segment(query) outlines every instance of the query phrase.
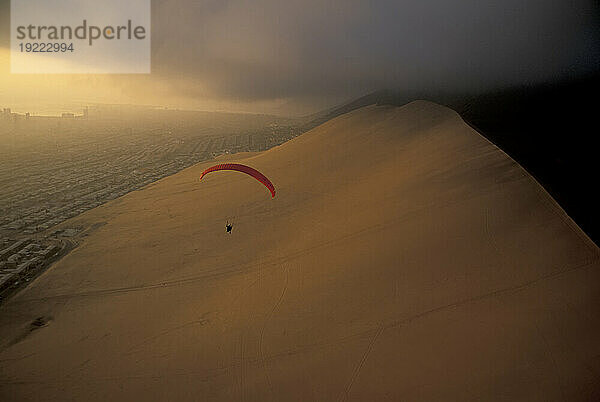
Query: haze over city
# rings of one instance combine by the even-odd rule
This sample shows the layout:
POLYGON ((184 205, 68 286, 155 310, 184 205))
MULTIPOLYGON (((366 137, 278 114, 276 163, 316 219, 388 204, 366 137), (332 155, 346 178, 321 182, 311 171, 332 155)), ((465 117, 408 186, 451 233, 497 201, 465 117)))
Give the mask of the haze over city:
MULTIPOLYGON (((592 1, 481 1, 325 1, 212 1, 171 0, 152 3, 152 75, 85 76, 9 75, 8 29, 2 29, 0 40, 0 103, 22 112, 76 112, 89 103, 118 103, 166 106, 198 110, 220 110, 289 115, 310 114, 379 89, 390 88, 431 91, 479 91, 502 87, 555 80, 594 71, 600 61, 600 33, 598 29, 598 5, 592 1)), ((9 27, 9 0, 0 2, 0 26, 9 27)))

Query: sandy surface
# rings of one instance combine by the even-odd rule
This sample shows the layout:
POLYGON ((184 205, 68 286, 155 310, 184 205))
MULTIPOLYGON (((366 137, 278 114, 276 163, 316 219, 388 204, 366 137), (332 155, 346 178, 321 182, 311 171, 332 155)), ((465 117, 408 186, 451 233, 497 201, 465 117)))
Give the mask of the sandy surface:
POLYGON ((239 173, 213 173, 198 183, 199 173, 210 164, 200 164, 71 220, 70 225, 105 222, 75 250, 0 309, 0 400, 89 401, 220 400, 264 401, 303 400, 600 400, 600 251, 522 168, 462 122, 454 112, 431 103, 415 102, 403 107, 368 107, 343 115, 281 146, 240 161, 265 172, 279 190, 274 200, 262 185, 239 173), (39 316, 50 318, 48 325, 32 331, 31 323, 39 316), (234 219, 234 234, 225 234, 225 219, 234 219))

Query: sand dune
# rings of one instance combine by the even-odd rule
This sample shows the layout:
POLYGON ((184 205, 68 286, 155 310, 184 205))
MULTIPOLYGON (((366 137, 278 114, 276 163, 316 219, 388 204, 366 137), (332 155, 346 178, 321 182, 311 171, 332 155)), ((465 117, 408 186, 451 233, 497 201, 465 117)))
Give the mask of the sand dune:
POLYGON ((453 111, 421 100, 402 107, 369 106, 338 117, 285 144, 258 155, 247 155, 240 161, 258 168, 274 182, 279 192, 273 201, 267 190, 245 175, 216 173, 196 181, 206 164, 198 165, 73 219, 68 225, 106 223, 84 239, 83 244, 0 309, 0 400, 144 400, 241 400, 245 401, 326 400, 588 400, 600 399, 600 251, 522 168, 466 125, 453 111), (50 320, 49 324, 31 332, 31 322, 42 315, 50 320), (225 219, 234 219, 233 235, 224 232, 225 219))

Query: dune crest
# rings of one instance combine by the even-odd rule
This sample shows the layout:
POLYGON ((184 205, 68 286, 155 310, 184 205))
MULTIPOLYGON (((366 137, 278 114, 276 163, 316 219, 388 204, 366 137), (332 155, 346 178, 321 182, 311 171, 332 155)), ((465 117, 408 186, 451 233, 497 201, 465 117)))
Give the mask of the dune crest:
POLYGON ((422 100, 401 107, 369 106, 338 117, 276 148, 235 161, 260 169, 274 184, 278 192, 274 200, 257 181, 243 175, 215 173, 198 182, 199 175, 211 162, 199 164, 73 219, 68 225, 106 223, 84 239, 83 244, 0 309, 0 399, 9 400, 124 400, 499 400, 591 400, 600 396, 600 319, 596 313, 600 300, 600 251, 521 167, 464 123, 454 111, 422 100), (25 333, 37 317, 52 317, 45 326, 25 333), (234 220, 233 234, 225 234, 225 220, 234 220))

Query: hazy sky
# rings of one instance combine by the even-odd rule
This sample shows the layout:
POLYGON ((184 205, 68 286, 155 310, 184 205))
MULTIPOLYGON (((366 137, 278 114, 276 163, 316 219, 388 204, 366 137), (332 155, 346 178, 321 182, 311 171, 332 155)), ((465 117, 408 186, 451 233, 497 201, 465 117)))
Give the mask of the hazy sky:
MULTIPOLYGON (((8 72, 8 55, 0 49, 0 105, 50 103, 65 105, 89 102, 142 103, 206 109, 237 110, 271 113, 307 113, 383 88, 474 90, 545 80, 592 71, 600 66, 600 27, 598 6, 595 1, 511 0, 405 0, 369 1, 346 0, 154 0, 152 10, 152 74, 147 76, 11 76, 8 72)), ((0 0, 1 47, 8 48, 8 1, 0 0)))

